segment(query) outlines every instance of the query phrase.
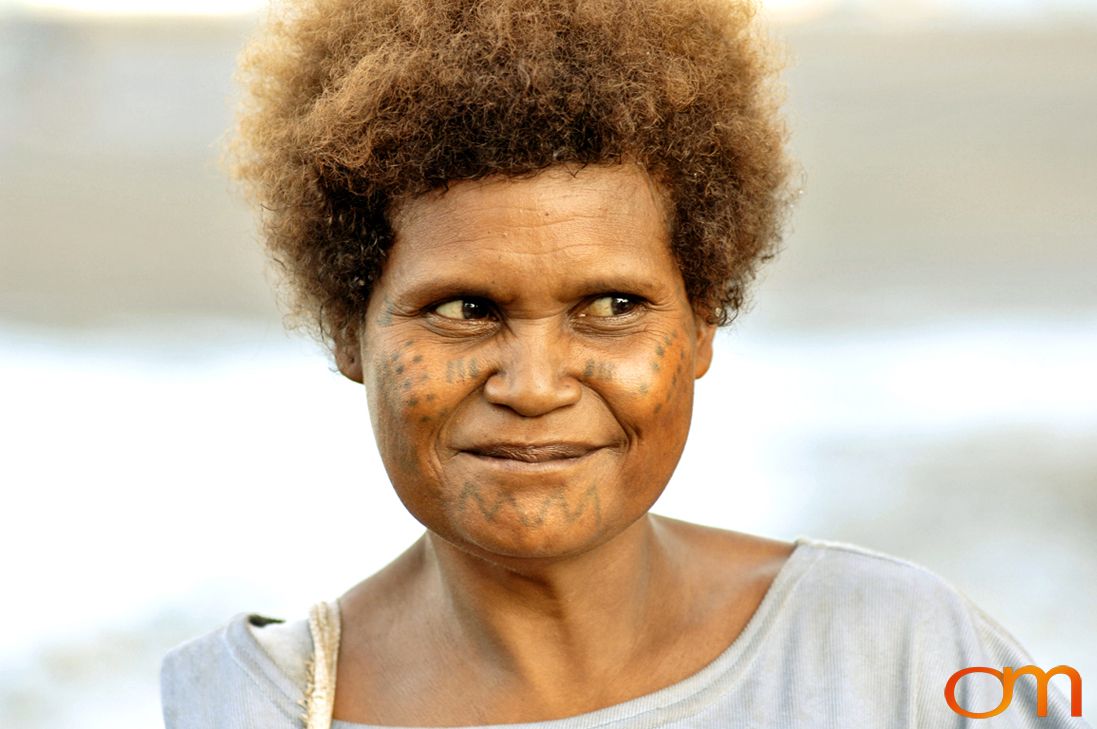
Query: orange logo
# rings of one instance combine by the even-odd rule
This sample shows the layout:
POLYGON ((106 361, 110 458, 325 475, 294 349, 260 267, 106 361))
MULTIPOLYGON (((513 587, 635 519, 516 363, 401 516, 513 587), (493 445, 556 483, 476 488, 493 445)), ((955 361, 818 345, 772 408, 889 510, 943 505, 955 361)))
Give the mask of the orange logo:
POLYGON ((1009 707, 1013 698, 1014 684, 1018 675, 1033 675, 1037 684, 1037 717, 1046 717, 1048 709, 1048 682, 1053 675, 1065 675, 1069 677, 1071 688, 1071 716, 1078 717, 1082 716, 1081 697, 1081 677, 1074 668, 1064 665, 1057 666, 1046 672, 1035 666, 1029 665, 1016 669, 1005 667, 1001 672, 992 668, 978 666, 962 669, 951 676, 945 686, 944 693, 949 707, 956 713, 969 718, 977 719, 988 718, 999 715, 1009 707), (971 673, 983 673, 995 676, 1003 687, 1003 699, 997 708, 986 712, 972 712, 960 706, 955 698, 955 689, 960 679, 971 673))

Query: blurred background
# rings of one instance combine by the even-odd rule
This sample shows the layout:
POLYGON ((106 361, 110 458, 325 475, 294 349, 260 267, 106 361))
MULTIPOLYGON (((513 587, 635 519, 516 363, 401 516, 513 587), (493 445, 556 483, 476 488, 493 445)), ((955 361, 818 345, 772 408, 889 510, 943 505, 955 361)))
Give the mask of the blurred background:
MULTIPOLYGON (((700 385, 695 425, 681 466, 656 512, 788 540, 799 535, 852 542, 924 564, 948 579, 1016 635, 1042 667, 1071 664, 1086 678, 1087 716, 1093 716, 1097 679, 1097 73, 1097 0, 772 0, 765 11, 790 50, 788 115, 805 182, 783 253, 760 280, 753 308, 719 337, 716 364, 700 385)), ((0 485, 0 547, 6 595, 0 613, 0 726, 137 728, 159 725, 157 670, 167 649, 246 610, 294 618, 385 564, 421 532, 392 494, 374 451, 362 392, 337 374, 315 343, 285 334, 252 219, 217 167, 218 141, 231 122, 234 57, 261 15, 254 0, 51 2, 0 0, 0 485)))

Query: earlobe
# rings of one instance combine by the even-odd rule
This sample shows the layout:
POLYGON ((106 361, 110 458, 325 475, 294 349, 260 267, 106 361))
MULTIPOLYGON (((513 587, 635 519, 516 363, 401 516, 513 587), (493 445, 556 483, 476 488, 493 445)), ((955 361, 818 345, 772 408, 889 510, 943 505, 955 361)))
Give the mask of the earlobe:
POLYGON ((713 356, 713 341, 717 327, 713 324, 708 323, 703 319, 697 319, 697 334, 694 357, 694 378, 699 379, 707 372, 711 364, 713 356))
POLYGON ((336 364, 340 372, 349 379, 360 384, 363 383, 363 372, 362 359, 356 337, 353 341, 344 340, 336 342, 333 349, 336 364))

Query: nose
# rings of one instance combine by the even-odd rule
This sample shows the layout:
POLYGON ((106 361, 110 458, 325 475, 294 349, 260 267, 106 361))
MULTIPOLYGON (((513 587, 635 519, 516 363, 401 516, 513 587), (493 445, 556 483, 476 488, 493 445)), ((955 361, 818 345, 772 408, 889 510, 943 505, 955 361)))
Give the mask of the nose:
POLYGON ((580 400, 582 387, 569 365, 568 344, 561 336, 553 336, 542 326, 529 325, 522 331, 513 331, 500 344, 501 349, 496 369, 485 382, 484 395, 489 402, 506 407, 525 417, 536 417, 573 404, 580 400))

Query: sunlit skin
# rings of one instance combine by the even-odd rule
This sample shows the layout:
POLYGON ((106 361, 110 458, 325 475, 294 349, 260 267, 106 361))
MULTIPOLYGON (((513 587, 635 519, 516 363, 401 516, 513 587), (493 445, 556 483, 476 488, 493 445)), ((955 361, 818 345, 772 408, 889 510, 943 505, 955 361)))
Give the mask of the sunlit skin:
POLYGON ((710 367, 714 329, 691 305, 669 246, 664 197, 640 167, 621 165, 549 170, 531 178, 458 183, 400 206, 392 218, 396 240, 355 341, 339 342, 336 359, 345 375, 364 384, 380 454, 396 492, 428 533, 395 563, 349 592, 341 601, 344 623, 335 716, 344 720, 375 724, 445 726, 542 720, 583 713, 662 688, 699 670, 727 647, 746 623, 789 550, 790 546, 648 516, 678 462, 689 430, 694 382, 710 367))

